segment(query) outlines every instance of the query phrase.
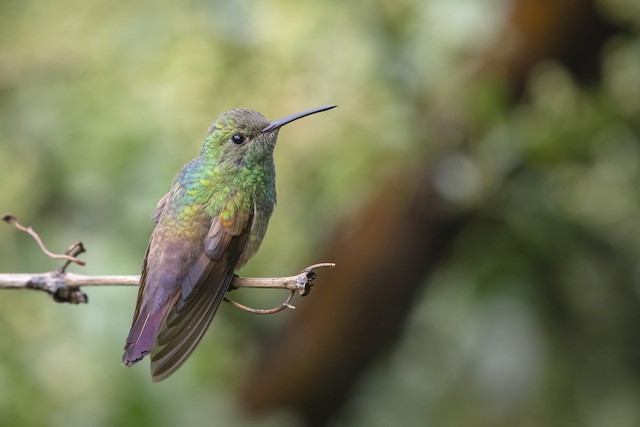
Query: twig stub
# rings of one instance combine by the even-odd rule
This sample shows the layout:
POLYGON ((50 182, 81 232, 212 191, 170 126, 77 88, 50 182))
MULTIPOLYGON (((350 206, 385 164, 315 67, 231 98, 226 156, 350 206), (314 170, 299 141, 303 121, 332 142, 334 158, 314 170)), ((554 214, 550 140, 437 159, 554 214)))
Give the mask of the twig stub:
POLYGON ((6 222, 11 224, 12 223, 16 220, 16 217, 13 215, 8 213, 4 213, 0 218, 2 220, 6 222))
POLYGON ((53 272, 34 276, 29 280, 28 280, 25 287, 28 289, 43 291, 51 296, 54 301, 61 303, 68 303, 73 304, 88 303, 88 296, 78 287, 70 287, 65 281, 64 273, 56 272, 53 272))

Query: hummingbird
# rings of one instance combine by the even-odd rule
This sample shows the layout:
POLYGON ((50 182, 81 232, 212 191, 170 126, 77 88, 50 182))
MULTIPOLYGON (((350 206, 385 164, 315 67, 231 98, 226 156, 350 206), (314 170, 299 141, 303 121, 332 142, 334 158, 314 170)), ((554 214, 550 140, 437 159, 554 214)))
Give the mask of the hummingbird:
POLYGON ((333 108, 337 105, 327 105, 287 116, 271 122, 258 112, 248 109, 235 109, 221 115, 208 130, 200 155, 184 166, 174 179, 168 192, 161 198, 152 214, 153 230, 143 263, 137 302, 130 331, 126 341, 122 361, 125 366, 131 366, 150 353, 152 382, 159 382, 169 377, 188 359, 204 335, 234 277, 234 272, 245 264, 257 251, 267 230, 268 222, 276 204, 274 150, 280 128, 298 119, 333 108))

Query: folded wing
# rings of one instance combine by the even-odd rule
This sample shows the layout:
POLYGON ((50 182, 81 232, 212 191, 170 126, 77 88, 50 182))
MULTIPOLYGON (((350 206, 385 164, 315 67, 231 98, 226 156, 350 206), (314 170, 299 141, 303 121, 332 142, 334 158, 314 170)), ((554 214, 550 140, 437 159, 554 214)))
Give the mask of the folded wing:
POLYGON ((202 338, 208 327, 233 279, 236 266, 248 239, 251 228, 251 215, 238 212, 229 220, 225 220, 219 215, 212 218, 212 222, 202 247, 202 253, 181 280, 180 286, 181 290, 158 332, 156 342, 151 353, 151 361, 152 381, 157 382, 168 377, 186 361, 202 338))

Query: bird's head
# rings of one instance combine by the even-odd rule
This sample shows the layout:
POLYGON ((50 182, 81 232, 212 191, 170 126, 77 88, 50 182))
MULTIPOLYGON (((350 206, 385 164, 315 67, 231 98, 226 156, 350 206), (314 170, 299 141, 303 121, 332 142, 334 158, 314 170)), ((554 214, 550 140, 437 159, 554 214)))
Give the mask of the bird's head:
POLYGON ((337 105, 329 105, 308 110, 287 116, 274 121, 270 121, 260 113, 249 109, 235 109, 221 115, 209 129, 203 149, 203 156, 207 157, 212 156, 221 160, 229 160, 236 164, 243 164, 247 156, 259 157, 271 155, 275 146, 279 130, 283 126, 293 121, 306 116, 334 108, 337 105))

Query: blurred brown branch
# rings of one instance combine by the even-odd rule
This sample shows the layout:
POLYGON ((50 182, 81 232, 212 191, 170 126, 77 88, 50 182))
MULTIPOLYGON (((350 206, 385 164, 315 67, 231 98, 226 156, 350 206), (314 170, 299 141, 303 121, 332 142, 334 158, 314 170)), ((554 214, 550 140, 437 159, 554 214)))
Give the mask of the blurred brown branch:
MULTIPOLYGON (((86 251, 81 242, 74 243, 64 254, 55 254, 47 249, 38 234, 30 227, 26 227, 19 223, 16 217, 10 214, 4 214, 0 219, 29 234, 38 244, 43 253, 51 258, 65 260, 64 264, 56 270, 44 273, 14 273, 0 274, 0 289, 29 289, 43 291, 50 295, 56 302, 65 302, 76 304, 88 302, 88 297, 80 288, 84 286, 139 286, 140 275, 118 275, 92 276, 70 273, 65 270, 71 262, 81 265, 85 265, 84 261, 78 259, 77 255, 86 251)), ((318 263, 305 268, 302 272, 291 276, 268 278, 249 278, 235 277, 229 291, 242 288, 285 289, 291 292, 285 301, 278 307, 266 310, 254 309, 225 298, 226 301, 243 310, 258 314, 273 314, 288 308, 294 308, 290 302, 297 291, 302 296, 308 295, 316 277, 315 269, 336 266, 332 263, 318 263)))

